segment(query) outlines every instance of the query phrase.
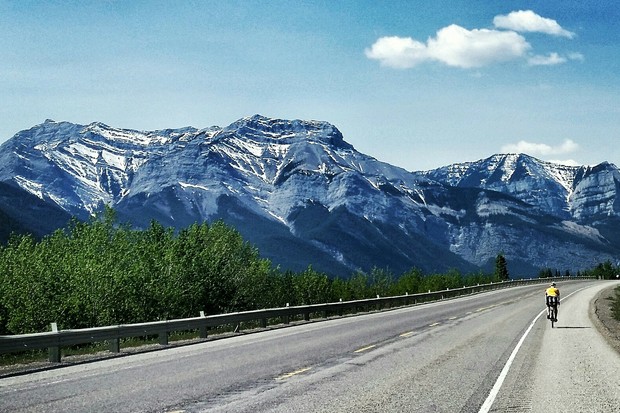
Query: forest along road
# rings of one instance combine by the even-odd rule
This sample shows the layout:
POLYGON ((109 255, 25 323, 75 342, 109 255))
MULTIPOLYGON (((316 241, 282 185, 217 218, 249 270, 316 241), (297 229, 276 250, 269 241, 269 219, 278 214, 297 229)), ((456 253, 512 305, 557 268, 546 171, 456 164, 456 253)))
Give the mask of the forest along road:
POLYGON ((569 281, 559 283, 563 298, 556 328, 552 328, 543 314, 545 285, 512 288, 429 304, 365 315, 312 323, 208 342, 0 379, 0 411, 15 412, 316 412, 425 412, 542 411, 552 405, 555 411, 612 411, 620 405, 620 357, 599 335, 588 316, 589 303, 597 291, 615 284, 602 281, 569 281))

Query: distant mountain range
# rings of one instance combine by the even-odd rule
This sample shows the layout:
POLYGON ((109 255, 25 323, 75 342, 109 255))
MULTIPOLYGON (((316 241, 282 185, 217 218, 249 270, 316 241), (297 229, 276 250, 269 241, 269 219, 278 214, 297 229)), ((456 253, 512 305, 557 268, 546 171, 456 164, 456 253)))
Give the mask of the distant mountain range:
POLYGON ((464 272, 491 270, 497 253, 504 253, 512 276, 535 276, 542 267, 573 271, 594 267, 599 261, 620 261, 620 172, 614 164, 576 167, 553 164, 522 154, 496 155, 483 160, 446 166, 432 171, 410 172, 355 151, 336 127, 326 122, 273 119, 257 115, 239 120, 226 127, 168 129, 148 132, 113 128, 99 122, 88 125, 49 121, 18 133, 0 147, 0 237, 5 240, 10 232, 31 232, 40 237, 66 224, 71 216, 84 219, 107 204, 115 208, 121 220, 143 228, 152 220, 179 229, 196 222, 222 220, 233 226, 265 256, 283 269, 302 270, 309 266, 332 275, 347 276, 357 270, 368 271, 374 267, 388 268, 397 275, 416 266, 426 272, 443 272, 455 267, 464 272))

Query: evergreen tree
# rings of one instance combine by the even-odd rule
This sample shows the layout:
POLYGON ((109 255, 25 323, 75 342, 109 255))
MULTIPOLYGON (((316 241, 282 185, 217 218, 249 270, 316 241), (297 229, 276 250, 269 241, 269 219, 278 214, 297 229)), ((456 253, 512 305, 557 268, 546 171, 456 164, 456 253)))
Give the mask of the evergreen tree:
POLYGON ((495 274, 494 274, 496 278, 502 281, 506 281, 510 279, 508 270, 507 266, 507 262, 503 254, 504 253, 499 253, 496 258, 495 267, 495 274))
POLYGON ((613 267, 612 262, 608 260, 604 263, 599 263, 593 271, 593 275, 600 279, 614 279, 617 273, 617 269, 613 267))

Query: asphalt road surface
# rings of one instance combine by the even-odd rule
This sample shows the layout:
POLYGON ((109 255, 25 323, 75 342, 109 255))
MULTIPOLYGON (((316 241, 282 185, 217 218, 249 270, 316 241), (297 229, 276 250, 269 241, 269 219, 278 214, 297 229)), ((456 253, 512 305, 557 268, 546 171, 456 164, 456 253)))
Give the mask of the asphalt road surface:
POLYGON ((544 314, 544 285, 512 288, 429 304, 360 316, 311 323, 230 338, 0 379, 0 412, 160 412, 452 412, 612 412, 620 406, 620 356, 600 336, 587 315, 590 302, 598 291, 613 284, 601 281, 572 281, 559 284, 563 297, 556 326, 553 330, 544 314))

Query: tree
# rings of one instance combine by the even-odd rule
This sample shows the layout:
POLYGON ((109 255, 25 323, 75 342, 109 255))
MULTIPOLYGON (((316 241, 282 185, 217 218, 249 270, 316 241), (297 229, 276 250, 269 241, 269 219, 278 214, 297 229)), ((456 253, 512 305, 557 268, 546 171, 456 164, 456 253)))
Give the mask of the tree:
POLYGON ((327 302, 330 295, 330 285, 329 278, 324 274, 314 271, 310 266, 303 272, 296 275, 293 279, 293 285, 296 305, 307 305, 327 302))
POLYGON ((407 293, 411 294, 415 294, 421 291, 421 287, 423 276, 422 271, 416 268, 413 268, 402 275, 398 280, 395 285, 394 290, 395 288, 394 295, 403 295, 407 293))
POLYGON ((592 275, 600 279, 611 279, 615 278, 617 271, 613 266, 612 262, 608 260, 603 263, 599 263, 592 272, 592 275))
POLYGON ((369 275, 369 280, 371 289, 371 293, 375 296, 379 296, 381 297, 388 296, 393 284, 394 284, 393 278, 394 278, 390 270, 381 268, 373 267, 369 275))
POLYGON ((507 281, 510 279, 509 274, 507 267, 507 262, 503 254, 504 253, 499 253, 496 258, 495 265, 495 272, 494 274, 496 278, 502 281, 507 281))

